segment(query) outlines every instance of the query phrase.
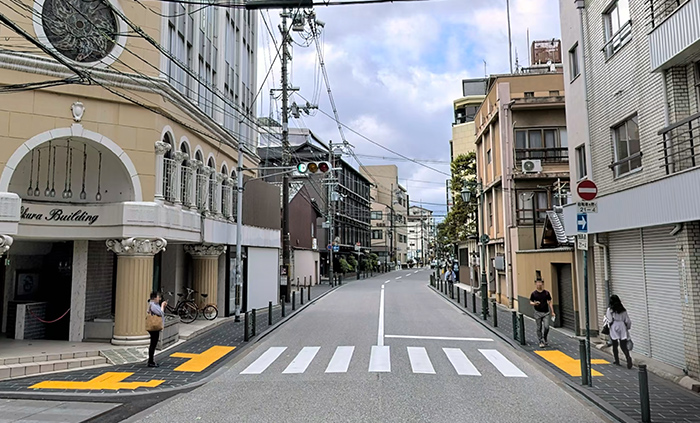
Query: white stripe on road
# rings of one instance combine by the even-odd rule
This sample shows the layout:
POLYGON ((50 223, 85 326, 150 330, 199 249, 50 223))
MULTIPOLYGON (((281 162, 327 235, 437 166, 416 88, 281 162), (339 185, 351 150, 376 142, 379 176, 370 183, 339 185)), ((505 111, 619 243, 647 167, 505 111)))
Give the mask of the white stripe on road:
POLYGON ((477 376, 481 376, 481 374, 472 363, 466 356, 461 349, 455 348, 442 348, 447 357, 450 362, 454 368, 458 375, 477 376))
POLYGON ((318 352, 321 347, 304 347, 282 373, 285 374, 297 374, 304 373, 318 352))
POLYGON ((430 374, 435 374, 435 371, 427 353, 426 349, 422 347, 407 347, 407 350, 409 357, 413 373, 430 374))
POLYGON ((326 373, 347 373, 349 366, 354 350, 355 346, 338 346, 325 372, 326 373))
POLYGON ((369 372, 391 372, 390 355, 390 346, 372 346, 369 367, 369 372))
POLYGON ((384 300, 385 288, 383 284, 381 288, 380 299, 379 318, 378 325, 377 346, 384 346, 384 300))
POLYGON ((421 336, 399 335, 385 335, 385 338, 411 339, 436 340, 459 341, 476 341, 491 342, 494 340, 490 338, 482 338, 460 337, 450 337, 428 336, 421 336))
POLYGON ((504 376, 509 377, 526 377, 528 376, 519 369, 511 362, 497 350, 487 349, 479 349, 479 352, 499 370, 504 376))
POLYGON ((401 276, 397 277, 394 279, 398 280, 402 278, 401 276))
POLYGON ((256 360, 251 364, 247 368, 240 373, 242 374, 260 374, 264 371, 285 351, 287 347, 271 347, 256 360))
POLYGON ((385 280, 385 283, 389 283, 390 281, 391 280, 387 280, 386 282, 385 280))

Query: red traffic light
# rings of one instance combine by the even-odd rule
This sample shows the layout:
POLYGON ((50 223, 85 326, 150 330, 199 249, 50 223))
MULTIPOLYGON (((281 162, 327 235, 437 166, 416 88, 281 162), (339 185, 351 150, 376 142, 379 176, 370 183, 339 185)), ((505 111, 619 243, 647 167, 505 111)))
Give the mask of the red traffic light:
POLYGON ((318 165, 318 169, 323 173, 325 173, 329 171, 330 170, 330 166, 329 163, 325 162, 320 162, 318 165))

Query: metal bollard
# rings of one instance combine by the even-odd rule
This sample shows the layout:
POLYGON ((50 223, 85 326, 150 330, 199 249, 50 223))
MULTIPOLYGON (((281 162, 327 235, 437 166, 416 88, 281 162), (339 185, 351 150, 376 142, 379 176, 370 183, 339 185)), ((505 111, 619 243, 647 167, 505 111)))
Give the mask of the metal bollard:
POLYGON ((495 301, 492 302, 493 316, 493 327, 497 327, 498 325, 498 319, 497 306, 497 302, 495 301))
POLYGON ((472 292, 472 307, 473 311, 476 315, 477 312, 476 307, 476 296, 475 292, 472 292))
POLYGON ((513 310, 512 313, 512 317, 513 335, 513 339, 517 341, 519 339, 518 334, 518 324, 517 311, 513 310))
POLYGON ((311 301, 311 285, 309 285, 307 293, 308 294, 307 297, 308 301, 311 301))
POLYGON ((649 389, 647 368, 646 364, 639 364, 639 384, 640 396, 641 408, 642 422, 647 423, 651 422, 650 407, 649 389))
POLYGON ((296 308, 296 291, 293 291, 292 294, 292 310, 293 312, 296 308))
POLYGON ((519 327, 519 340, 521 345, 526 345, 524 318, 524 317, 522 313, 518 313, 519 327))
POLYGON ((286 317, 286 299, 284 295, 283 294, 281 301, 281 316, 282 318, 286 317))
POLYGON ((257 315, 257 311, 258 310, 254 309, 252 311, 252 317, 251 332, 252 336, 256 336, 256 331, 257 315))
POLYGON ((468 294, 466 290, 464 290, 464 305, 465 309, 468 309, 468 294))
POLYGON ((454 288, 454 283, 451 283, 450 286, 450 295, 452 300, 454 300, 454 292, 455 286, 454 288))
POLYGON ((249 312, 245 312, 244 319, 244 342, 248 342, 250 338, 249 332, 250 324, 249 312))
POLYGON ((588 385, 588 378, 587 363, 588 361, 586 356, 587 352, 586 347, 586 341, 583 339, 579 339, 579 356, 581 372, 581 384, 585 386, 588 385))
POLYGON ((343 281, 343 277, 342 273, 339 277, 339 285, 342 286, 343 281))
POLYGON ((304 303, 304 287, 302 287, 300 293, 300 305, 303 305, 304 303))
POLYGON ((430 278, 430 286, 434 286, 433 276, 431 273, 429 280, 430 278))
POLYGON ((268 306, 268 326, 271 326, 273 321, 272 312, 272 301, 269 301, 268 306))

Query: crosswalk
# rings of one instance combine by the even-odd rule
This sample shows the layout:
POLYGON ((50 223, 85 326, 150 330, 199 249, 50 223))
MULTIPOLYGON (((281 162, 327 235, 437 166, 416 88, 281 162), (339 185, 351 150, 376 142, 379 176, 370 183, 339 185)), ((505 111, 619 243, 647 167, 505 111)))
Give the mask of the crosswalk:
MULTIPOLYGON (((445 360, 449 363, 456 374, 460 376, 482 376, 483 369, 479 370, 461 348, 442 348, 443 355, 431 358, 427 349, 423 347, 405 347, 412 373, 417 374, 437 374, 432 360, 445 360)), ((490 365, 498 371, 503 377, 512 378, 528 378, 526 374, 496 349, 478 349, 477 357, 484 366, 490 365)), ((355 346, 337 346, 323 373, 330 374, 348 373, 352 359, 357 359, 355 346)), ((257 375, 263 373, 287 351, 287 347, 270 347, 239 374, 246 375, 257 375)), ((321 349, 317 346, 307 346, 300 350, 282 372, 282 374, 304 374, 312 363, 321 349)), ((368 373, 388 373, 392 371, 391 355, 392 351, 390 346, 371 346, 369 360, 368 373)))

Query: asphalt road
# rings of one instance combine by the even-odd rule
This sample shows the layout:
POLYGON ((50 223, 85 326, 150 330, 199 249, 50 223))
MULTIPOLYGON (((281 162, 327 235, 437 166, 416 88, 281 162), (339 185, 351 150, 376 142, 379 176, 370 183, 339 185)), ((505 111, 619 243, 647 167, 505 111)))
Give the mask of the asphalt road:
POLYGON ((395 272, 346 285, 324 297, 265 338, 244 357, 231 363, 229 369, 218 378, 193 391, 178 395, 129 420, 153 423, 191 422, 443 422, 460 421, 483 422, 595 422, 606 421, 589 405, 582 402, 541 372, 539 368, 479 324, 443 300, 427 286, 428 271, 395 272))

